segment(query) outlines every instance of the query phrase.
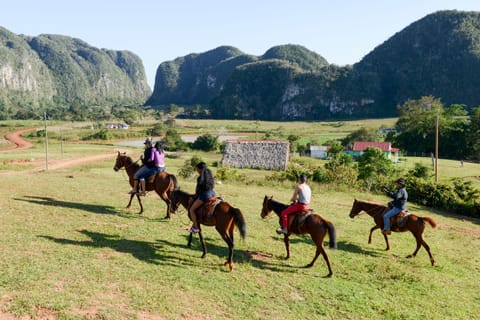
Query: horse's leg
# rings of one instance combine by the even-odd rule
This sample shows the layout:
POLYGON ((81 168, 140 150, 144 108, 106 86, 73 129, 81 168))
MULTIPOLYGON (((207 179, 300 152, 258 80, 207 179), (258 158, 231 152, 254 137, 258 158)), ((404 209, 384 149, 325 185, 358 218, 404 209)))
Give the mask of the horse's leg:
POLYGON ((284 235, 284 241, 287 254, 285 260, 288 260, 290 257, 290 250, 289 235, 284 235))
POLYGON ((384 237, 386 243, 386 247, 385 251, 389 251, 390 250, 389 241, 387 235, 386 235, 382 233, 382 234, 384 237))
MULTIPOLYGON (((380 228, 380 226, 376 225, 370 229, 369 240, 368 238, 368 243, 371 244, 372 240, 372 234, 375 230, 380 228)), ((386 244, 386 249, 384 250, 388 251, 390 249, 389 242, 387 236, 383 234, 386 244)))
POLYGON ((373 231, 376 231, 374 230, 381 228, 377 225, 376 225, 370 229, 369 237, 368 240, 368 244, 371 244, 372 242, 372 235, 373 231))
POLYGON ((167 206, 167 210, 166 214, 165 219, 169 219, 171 218, 170 211, 170 202, 169 198, 165 192, 160 194, 159 193, 160 198, 165 202, 167 206))
POLYGON ((410 258, 415 257, 419 250, 422 245, 426 250, 429 256, 432 266, 434 266, 435 262, 433 257, 430 251, 430 249, 428 245, 424 240, 422 234, 417 235, 415 234, 414 234, 416 241, 417 246, 413 254, 407 256, 406 258, 410 258))
POLYGON ((233 260, 234 244, 233 239, 231 235, 231 228, 228 230, 223 231, 219 229, 216 225, 216 228, 219 233, 228 246, 229 252, 227 261, 223 264, 226 266, 229 266, 230 271, 232 271, 234 267, 233 260), (229 235, 228 233, 230 233, 230 237, 229 235))
POLYGON ((190 233, 189 236, 187 246, 190 247, 191 247, 191 245, 193 238, 193 233, 190 233))
POLYGON ((126 208, 130 208, 132 201, 132 200, 134 196, 134 194, 131 194, 130 197, 130 199, 126 207, 126 208))
POLYGON ((140 206, 140 210, 139 214, 142 214, 144 210, 141 199, 139 193, 137 193, 136 196, 138 200, 140 206))
POLYGON ((307 265, 304 267, 308 268, 312 267, 320 254, 322 254, 323 257, 326 262, 329 272, 329 274, 325 277, 331 277, 333 273, 331 267, 328 257, 324 248, 323 245, 324 238, 326 234, 324 230, 323 234, 317 235, 315 238, 313 234, 311 234, 312 239, 316 245, 317 249, 314 257, 312 261, 307 265))
POLYGON ((199 234, 198 232, 200 240, 202 247, 203 254, 202 254, 201 258, 205 258, 205 257, 207 253, 205 242, 203 236, 201 229, 200 228, 199 234))

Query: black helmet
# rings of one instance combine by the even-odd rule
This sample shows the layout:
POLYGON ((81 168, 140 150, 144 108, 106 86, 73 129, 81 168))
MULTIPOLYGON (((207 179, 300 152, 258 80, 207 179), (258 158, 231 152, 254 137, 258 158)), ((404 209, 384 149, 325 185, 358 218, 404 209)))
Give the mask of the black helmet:
POLYGON ((304 174, 300 174, 299 179, 300 181, 305 182, 307 180, 307 176, 304 174))
POLYGON ((405 184, 405 180, 402 178, 398 178, 400 179, 396 180, 396 183, 400 184, 404 186, 405 184))

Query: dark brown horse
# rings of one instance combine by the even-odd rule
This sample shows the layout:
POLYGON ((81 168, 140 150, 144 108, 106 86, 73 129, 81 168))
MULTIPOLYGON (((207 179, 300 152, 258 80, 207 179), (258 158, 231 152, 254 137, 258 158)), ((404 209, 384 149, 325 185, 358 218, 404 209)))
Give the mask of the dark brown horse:
MULTIPOLYGON (((234 235, 235 225, 238 227, 241 236, 244 240, 246 236, 246 223, 240 210, 231 206, 230 204, 224 201, 217 204, 211 216, 204 214, 197 214, 197 220, 200 228, 199 236, 203 251, 202 258, 205 258, 207 252, 201 228, 201 224, 208 226, 215 226, 215 228, 227 244, 229 249, 229 253, 227 261, 223 264, 229 266, 230 270, 233 270, 234 235)), ((170 197, 171 201, 171 206, 172 212, 176 212, 180 203, 187 211, 193 202, 195 196, 178 189, 172 192, 170 197)), ((189 235, 188 246, 191 246, 192 238, 192 233, 189 235)), ((201 211, 204 207, 200 207, 197 211, 201 211)))
MULTIPOLYGON (((297 214, 292 214, 288 216, 289 220, 289 233, 283 237, 287 253, 286 259, 290 259, 289 238, 290 234, 309 234, 317 247, 315 255, 312 261, 304 267, 312 267, 321 253, 327 265, 329 273, 326 277, 331 277, 333 273, 330 264, 327 254, 323 246, 326 233, 328 232, 330 241, 329 242, 329 248, 336 248, 336 234, 335 229, 332 223, 324 219, 319 215, 312 212, 312 213, 306 216, 303 221, 297 220, 297 214)), ((274 212, 279 216, 280 224, 281 226, 281 213, 289 206, 274 200, 270 197, 265 196, 263 203, 261 214, 261 217, 264 218, 268 216, 270 212, 274 212)))
MULTIPOLYGON (((417 246, 413 254, 407 256, 407 258, 415 257, 421 246, 423 246, 428 253, 432 266, 433 266, 435 262, 429 247, 423 238, 423 234, 425 227, 427 221, 432 228, 436 228, 436 223, 431 217, 420 217, 413 214, 409 214, 403 227, 399 227, 393 217, 391 221, 391 231, 396 232, 401 232, 410 231, 413 235, 415 237, 417 246)), ((371 228, 368 241, 369 245, 372 241, 372 232, 377 229, 382 230, 384 225, 383 218, 384 213, 388 212, 388 207, 380 204, 355 199, 349 216, 354 219, 362 210, 374 218, 375 226, 371 228)), ((387 246, 385 250, 389 251, 390 247, 387 235, 383 234, 387 246)))
MULTIPOLYGON (((166 172, 158 172, 153 181, 148 181, 151 179, 146 178, 146 191, 155 191, 166 204, 167 206, 167 211, 166 218, 170 219, 170 193, 175 189, 179 187, 175 176, 166 172)), ((133 188, 134 180, 133 178, 135 173, 140 167, 138 163, 133 161, 126 153, 118 153, 113 170, 117 171, 124 167, 129 177, 129 183, 133 188)), ((144 211, 141 199, 138 193, 136 195, 141 209, 140 214, 144 211)), ((132 200, 135 194, 131 194, 127 208, 131 207, 132 200)))

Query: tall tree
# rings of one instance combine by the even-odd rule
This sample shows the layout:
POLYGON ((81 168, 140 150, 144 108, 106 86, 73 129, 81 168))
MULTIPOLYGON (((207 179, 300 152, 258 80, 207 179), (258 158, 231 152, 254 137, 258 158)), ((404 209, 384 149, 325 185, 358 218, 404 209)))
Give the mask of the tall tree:
POLYGON ((398 133, 391 137, 394 144, 400 148, 410 152, 427 153, 432 153, 435 151, 436 129, 436 122, 438 117, 439 125, 439 155, 446 158, 463 158, 467 149, 466 134, 468 123, 464 116, 466 112, 463 105, 453 105, 445 109, 439 98, 438 99, 431 96, 427 96, 417 100, 409 100, 403 105, 399 107, 400 116, 396 126, 398 133))

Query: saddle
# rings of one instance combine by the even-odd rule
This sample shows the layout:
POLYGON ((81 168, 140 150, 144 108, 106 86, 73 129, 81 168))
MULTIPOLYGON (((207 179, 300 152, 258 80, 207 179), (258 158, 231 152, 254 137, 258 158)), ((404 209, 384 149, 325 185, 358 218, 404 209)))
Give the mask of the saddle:
POLYGON ((398 228, 403 228, 407 222, 409 217, 412 214, 407 211, 409 210, 404 210, 399 213, 391 218, 390 219, 391 228, 392 230, 398 228))
POLYGON ((196 213, 198 217, 202 220, 208 220, 212 218, 213 218, 215 209, 217 205, 223 201, 223 199, 215 196, 215 197, 210 198, 206 201, 197 209, 196 213))
POLYGON ((306 210, 298 211, 288 216, 288 228, 291 232, 296 233, 302 233, 301 229, 304 225, 308 217, 313 214, 313 209, 308 209, 310 210, 306 210))
POLYGON ((401 212, 394 217, 392 218, 393 226, 396 227, 400 228, 404 227, 408 219, 411 214, 407 211, 405 210, 401 212))

